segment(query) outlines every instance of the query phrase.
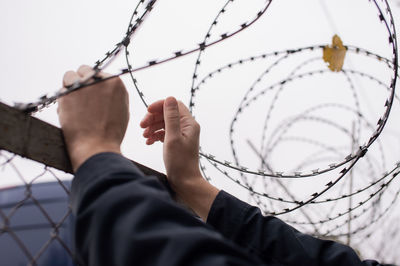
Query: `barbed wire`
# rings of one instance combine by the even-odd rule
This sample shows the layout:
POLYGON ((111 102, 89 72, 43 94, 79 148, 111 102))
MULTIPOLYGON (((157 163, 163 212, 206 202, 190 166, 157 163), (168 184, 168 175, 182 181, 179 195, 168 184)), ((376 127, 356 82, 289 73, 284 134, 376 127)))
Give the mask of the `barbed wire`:
MULTIPOLYGON (((373 226, 381 222, 395 205, 400 191, 398 176, 400 169, 400 161, 387 166, 385 154, 386 148, 380 137, 387 123, 395 100, 400 104, 400 99, 395 93, 398 75, 398 53, 396 29, 390 6, 386 0, 364 1, 376 8, 377 22, 383 24, 389 58, 358 46, 345 44, 346 56, 357 56, 369 59, 387 71, 388 79, 383 82, 376 74, 353 68, 344 68, 333 74, 324 63, 321 55, 328 44, 323 44, 269 52, 236 60, 217 68, 200 78, 202 62, 208 48, 219 44, 249 28, 266 14, 273 0, 266 1, 249 21, 240 23, 222 35, 215 37, 216 28, 228 12, 233 0, 227 0, 219 9, 203 37, 190 48, 180 49, 161 59, 150 61, 144 65, 134 66, 131 53, 131 39, 156 6, 157 0, 139 0, 136 5, 129 21, 127 30, 121 41, 94 64, 94 74, 87 79, 68 86, 66 91, 55 92, 52 96, 44 95, 34 102, 15 105, 19 109, 31 115, 47 107, 66 94, 121 75, 129 75, 136 91, 144 105, 148 107, 144 91, 139 86, 134 74, 139 71, 172 61, 197 52, 191 78, 189 108, 195 117, 200 106, 198 94, 202 92, 207 83, 221 74, 251 64, 267 65, 245 92, 233 114, 228 133, 231 156, 231 161, 223 157, 207 152, 205 146, 200 148, 201 161, 200 166, 204 177, 211 181, 216 180, 212 173, 218 173, 246 191, 250 197, 267 215, 277 215, 290 224, 304 228, 316 236, 336 239, 358 234, 361 239, 370 238, 374 233, 373 226), (346 88, 347 104, 334 102, 317 102, 302 111, 287 117, 276 119, 281 100, 293 85, 309 79, 324 77, 329 75, 335 75, 342 78, 346 88), (381 104, 385 107, 378 116, 376 125, 364 114, 358 89, 353 80, 355 77, 372 82, 386 94, 381 104), (302 147, 307 146, 312 153, 305 157, 294 167, 282 169, 275 166, 273 158, 276 150, 288 143, 295 143, 302 147), (260 132, 261 136, 257 145, 240 133, 240 123, 247 118, 245 113, 267 99, 260 115, 264 117, 260 132), (327 142, 295 129, 306 123, 315 125, 306 129, 310 131, 318 127, 325 127, 341 136, 348 143, 337 145, 332 141, 327 142), (99 72, 105 70, 120 54, 124 50, 126 66, 117 74, 105 79, 98 78, 99 72), (288 74, 272 83, 268 79, 277 68, 286 64, 290 64, 288 74), (346 113, 351 123, 322 115, 325 111, 346 113), (256 158, 250 165, 241 151, 243 140, 256 158), (297 189, 298 183, 313 182, 317 184, 301 194, 297 189), (304 56, 295 65, 286 62, 298 56, 304 56), (362 174, 365 178, 357 178, 362 174)), ((47 219, 56 232, 38 253, 33 254, 9 228, 8 222, 14 213, 6 215, 0 207, 0 216, 4 221, 0 228, 0 234, 9 233, 32 262, 37 262, 54 240, 66 245, 59 236, 58 229, 69 215, 68 211, 61 223, 47 219)), ((31 186, 15 168, 16 175, 20 178, 26 188, 28 196, 14 208, 14 212, 29 200, 36 201, 29 191, 31 186)), ((323 5, 324 12, 328 13, 331 26, 336 29, 333 14, 323 5)), ((6 159, 0 166, 13 167, 14 155, 6 159)), ((43 172, 33 179, 40 179, 42 175, 52 173, 45 167, 43 172)), ((286 152, 293 153, 296 148, 290 148, 286 152)), ((46 210, 41 210, 46 217, 46 210)))
MULTIPOLYGON (((15 107, 27 113, 31 114, 41 110, 53 103, 59 98, 79 89, 104 81, 105 79, 100 80, 97 76, 99 72, 103 70, 106 66, 112 62, 121 51, 122 46, 124 46, 128 65, 118 74, 109 78, 112 78, 130 73, 133 82, 137 91, 145 106, 148 106, 144 99, 144 93, 138 89, 136 81, 132 74, 132 73, 171 61, 184 56, 189 55, 198 51, 202 51, 208 48, 226 40, 238 34, 252 25, 264 15, 272 2, 272 0, 267 0, 264 6, 257 13, 255 17, 248 22, 241 23, 239 27, 230 32, 223 34, 216 39, 199 43, 196 47, 178 51, 173 53, 173 55, 163 59, 150 61, 145 65, 133 68, 129 62, 128 58, 129 54, 128 47, 132 36, 144 21, 146 17, 151 11, 157 0, 149 0, 141 16, 133 23, 134 18, 137 16, 139 7, 147 1, 144 0, 140 0, 134 11, 129 24, 128 30, 122 41, 116 44, 112 50, 108 51, 103 59, 96 61, 94 68, 95 72, 94 74, 83 81, 78 81, 71 85, 66 87, 67 90, 61 92, 57 92, 52 96, 42 95, 38 101, 25 104, 23 103, 17 103, 15 107), (96 82, 91 82, 89 81, 95 77, 96 82)), ((221 14, 225 12, 226 4, 217 14, 221 14)), ((213 24, 218 24, 218 15, 213 24)), ((198 77, 193 76, 193 80, 198 77)), ((206 36, 205 40, 210 38, 206 36)), ((234 2, 231 0, 227 2, 234 2)))
MULTIPOLYGON (((256 86, 263 83, 263 79, 279 64, 299 53, 321 51, 327 45, 320 45, 267 53, 238 60, 227 64, 205 75, 192 90, 189 107, 191 111, 196 115, 196 95, 208 81, 223 73, 250 63, 259 63, 276 58, 256 79, 240 101, 233 118, 229 132, 229 140, 233 162, 222 159, 201 149, 200 153, 204 159, 201 163, 202 172, 208 180, 213 180, 212 175, 207 174, 206 161, 220 173, 244 189, 248 191, 255 203, 263 209, 266 214, 275 215, 284 215, 300 209, 306 222, 298 222, 299 215, 295 216, 295 220, 283 218, 286 222, 296 225, 320 225, 312 227, 312 233, 320 237, 340 237, 360 234, 383 218, 395 204, 399 189, 387 207, 380 211, 377 205, 382 199, 382 195, 397 176, 400 164, 396 163, 392 169, 378 178, 367 151, 378 138, 388 118, 394 98, 399 99, 395 94, 396 80, 398 75, 396 34, 390 8, 384 0, 379 3, 373 1, 378 10, 378 18, 385 26, 388 33, 389 46, 392 53, 392 58, 388 59, 373 52, 354 46, 346 46, 347 53, 352 53, 374 59, 379 63, 386 65, 392 73, 391 79, 386 83, 382 82, 373 75, 352 69, 344 69, 340 72, 346 79, 352 95, 354 108, 334 103, 313 107, 308 112, 315 111, 319 108, 336 107, 349 110, 355 114, 356 132, 352 132, 341 124, 316 116, 306 115, 307 111, 276 125, 275 132, 267 136, 268 123, 281 92, 291 83, 295 83, 302 79, 330 73, 327 69, 314 70, 298 74, 304 67, 316 61, 323 61, 321 56, 312 57, 297 65, 287 77, 256 91, 256 86), (337 149, 311 139, 291 136, 285 137, 285 132, 298 123, 306 120, 331 126, 346 134, 358 147, 349 154, 341 155, 343 159, 338 162, 336 158, 327 163, 328 167, 319 167, 306 172, 299 170, 290 173, 280 170, 274 170, 268 160, 276 146, 286 141, 305 142, 319 147, 323 150, 334 151, 339 154, 337 149), (247 109, 252 108, 255 103, 272 91, 276 92, 268 106, 262 106, 267 109, 259 150, 247 139, 251 148, 259 159, 261 167, 256 170, 241 163, 239 158, 242 153, 237 150, 235 137, 236 127, 240 117, 247 109), (388 94, 384 102, 385 109, 378 120, 376 127, 363 116, 355 85, 352 80, 352 75, 370 79, 386 90, 388 94), (324 194, 335 190, 344 176, 349 174, 360 159, 364 157, 370 170, 368 177, 371 182, 348 193, 340 192, 337 196, 320 199, 324 194), (338 171, 341 167, 345 167, 338 173, 338 177, 327 181, 325 187, 305 198, 293 197, 298 193, 289 191, 290 184, 279 181, 315 178, 327 173, 338 171), (309 215, 310 209, 315 204, 332 204, 332 210, 325 216, 309 215), (358 203, 348 208, 333 212, 339 201, 354 198, 360 194, 365 194, 363 199, 359 199, 358 203), (334 233, 360 217, 365 220, 350 230, 334 233), (369 137, 361 139, 363 122, 371 133, 369 137), (281 202, 281 210, 273 211, 274 202, 281 202), (319 232, 321 224, 326 226, 326 231, 319 232), (276 195, 266 192, 268 185, 276 195), (348 215, 348 219, 337 221, 348 215), (257 178, 261 179, 260 183, 255 182, 257 178), (379 4, 387 5, 383 9, 379 4), (366 214, 370 214, 370 218, 365 218, 366 214), (272 178, 266 182, 264 178, 272 178), (236 171, 238 177, 233 177, 236 171)), ((386 168, 382 143, 378 142, 382 168, 386 168)), ((238 135, 236 139, 243 141, 244 135, 238 135)), ((342 182, 342 189, 346 184, 342 182)), ((309 163, 310 159, 303 162, 309 163)))

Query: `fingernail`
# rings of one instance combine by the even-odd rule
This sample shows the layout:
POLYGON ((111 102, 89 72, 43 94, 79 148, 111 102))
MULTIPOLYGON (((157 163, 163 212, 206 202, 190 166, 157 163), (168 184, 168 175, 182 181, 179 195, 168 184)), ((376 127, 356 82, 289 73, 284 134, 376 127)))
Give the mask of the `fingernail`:
POLYGON ((166 106, 170 107, 174 107, 177 106, 177 100, 173 97, 168 97, 165 101, 166 106))

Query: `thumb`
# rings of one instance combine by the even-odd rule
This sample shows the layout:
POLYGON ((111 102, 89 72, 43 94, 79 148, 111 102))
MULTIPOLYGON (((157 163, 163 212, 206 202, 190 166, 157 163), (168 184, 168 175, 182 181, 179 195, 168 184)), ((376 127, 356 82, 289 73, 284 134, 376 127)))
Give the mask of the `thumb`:
POLYGON ((179 137, 181 133, 180 124, 180 115, 177 100, 173 97, 168 97, 164 102, 164 108, 163 106, 164 114, 166 140, 177 137, 179 137))

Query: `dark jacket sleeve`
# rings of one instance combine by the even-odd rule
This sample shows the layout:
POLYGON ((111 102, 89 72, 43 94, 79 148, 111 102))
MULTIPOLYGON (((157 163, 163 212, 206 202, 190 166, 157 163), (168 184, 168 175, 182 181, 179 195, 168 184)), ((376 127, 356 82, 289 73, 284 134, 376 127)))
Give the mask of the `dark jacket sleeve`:
POLYGON ((256 257, 252 257, 237 245, 228 240, 201 221, 191 215, 173 201, 163 185, 154 177, 145 176, 128 160, 117 154, 109 153, 100 153, 87 160, 78 170, 73 181, 71 196, 72 210, 76 217, 75 232, 75 249, 77 261, 81 265, 106 266, 139 265, 158 265, 162 266, 175 265, 261 265, 261 261, 256 257))
POLYGON ((333 241, 321 240, 302 233, 275 217, 262 215, 259 209, 237 199, 222 190, 217 196, 212 206, 209 214, 207 223, 213 226, 214 228, 225 236, 252 253, 263 259, 264 262, 272 261, 286 265, 304 265, 311 266, 316 265, 343 266, 347 265, 351 266, 364 265, 380 265, 375 261, 361 261, 355 252, 349 247, 333 241))

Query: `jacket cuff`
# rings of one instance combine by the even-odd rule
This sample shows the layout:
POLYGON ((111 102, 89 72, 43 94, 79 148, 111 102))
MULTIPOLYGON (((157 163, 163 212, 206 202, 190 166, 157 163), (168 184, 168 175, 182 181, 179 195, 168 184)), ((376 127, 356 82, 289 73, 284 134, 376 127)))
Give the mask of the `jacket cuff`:
POLYGON ((251 206, 226 192, 221 190, 214 201, 209 212, 207 220, 207 224, 213 226, 214 228, 225 236, 232 236, 238 227, 242 227, 242 222, 244 219, 251 206))
POLYGON ((129 160, 120 154, 116 153, 108 152, 95 154, 85 161, 78 169, 72 182, 71 191, 71 201, 73 209, 77 203, 89 188, 103 182, 107 182, 106 180, 115 173, 121 173, 125 172, 132 173, 130 180, 140 177, 144 176, 142 172, 129 160))

